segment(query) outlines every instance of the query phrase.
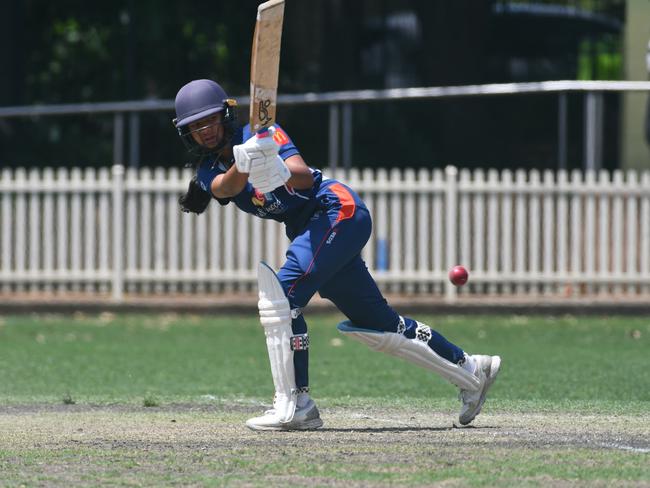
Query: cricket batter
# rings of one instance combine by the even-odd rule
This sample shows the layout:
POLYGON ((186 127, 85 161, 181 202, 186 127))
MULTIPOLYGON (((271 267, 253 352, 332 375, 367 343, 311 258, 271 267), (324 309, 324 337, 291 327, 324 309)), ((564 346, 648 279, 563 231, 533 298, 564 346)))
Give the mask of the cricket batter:
POLYGON ((176 96, 174 125, 188 150, 198 157, 197 170, 186 193, 179 199, 181 210, 201 214, 214 197, 222 206, 232 203, 245 212, 284 223, 290 243, 283 266, 276 273, 264 263, 260 263, 258 272, 260 317, 265 333, 275 390, 273 408, 245 423, 253 430, 307 430, 322 427, 322 421, 316 405, 309 395, 308 359, 309 337, 303 311, 316 292, 333 302, 349 320, 337 325, 340 332, 364 343, 373 349, 399 357, 432 371, 459 387, 461 404, 459 424, 468 425, 480 411, 500 368, 500 356, 469 355, 428 326, 411 318, 399 315, 385 300, 361 257, 361 251, 370 237, 372 225, 369 211, 355 191, 339 181, 324 178, 320 171, 309 167, 286 132, 276 124, 264 135, 251 134, 249 126, 237 127, 234 102, 215 81, 201 79, 192 81, 181 88, 176 96))

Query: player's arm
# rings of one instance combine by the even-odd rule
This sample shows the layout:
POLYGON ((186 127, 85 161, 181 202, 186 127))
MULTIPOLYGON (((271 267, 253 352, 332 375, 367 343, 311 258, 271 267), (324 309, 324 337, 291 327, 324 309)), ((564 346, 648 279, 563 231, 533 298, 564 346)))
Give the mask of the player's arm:
POLYGON ((210 188, 212 194, 217 198, 228 198, 236 196, 245 188, 248 178, 248 173, 243 173, 238 170, 236 165, 234 163, 226 172, 218 175, 213 179, 210 188))
POLYGON ((291 172, 291 176, 287 182, 288 185, 296 189, 308 189, 313 186, 314 180, 310 169, 305 162, 300 154, 295 154, 284 160, 284 162, 291 172))

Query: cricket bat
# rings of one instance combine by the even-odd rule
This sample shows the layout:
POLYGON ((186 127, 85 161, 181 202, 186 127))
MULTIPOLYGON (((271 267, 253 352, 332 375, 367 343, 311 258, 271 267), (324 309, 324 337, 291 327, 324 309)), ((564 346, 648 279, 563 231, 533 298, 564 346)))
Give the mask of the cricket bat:
POLYGON ((250 106, 249 119, 252 132, 256 133, 260 136, 266 135, 270 126, 275 122, 282 30, 284 11, 284 0, 269 0, 259 5, 257 15, 252 47, 250 85, 250 106))

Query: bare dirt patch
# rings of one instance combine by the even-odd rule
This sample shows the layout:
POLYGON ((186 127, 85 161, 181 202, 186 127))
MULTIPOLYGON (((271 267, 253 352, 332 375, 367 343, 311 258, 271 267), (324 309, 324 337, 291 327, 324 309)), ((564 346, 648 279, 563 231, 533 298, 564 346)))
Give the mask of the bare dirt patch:
POLYGON ((600 483, 650 487, 650 415, 622 416, 498 412, 481 415, 472 428, 454 428, 451 413, 385 408, 327 408, 322 411, 325 428, 311 432, 252 432, 243 425, 246 418, 259 412, 260 406, 236 404, 179 404, 152 408, 124 405, 29 405, 0 407, 0 467, 11 484, 29 483, 49 486, 77 484, 93 478, 98 485, 281 486, 310 483, 315 486, 461 485, 468 481, 478 485, 557 484, 596 486, 600 483), (576 470, 554 465, 574 462, 576 470))

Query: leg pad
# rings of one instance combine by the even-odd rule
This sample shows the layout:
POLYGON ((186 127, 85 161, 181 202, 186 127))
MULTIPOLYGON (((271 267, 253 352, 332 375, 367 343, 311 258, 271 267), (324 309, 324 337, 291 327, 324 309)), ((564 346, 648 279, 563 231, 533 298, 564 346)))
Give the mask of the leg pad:
POLYGON ((437 354, 429 347, 426 341, 427 334, 424 328, 429 328, 422 324, 422 332, 417 335, 415 339, 410 339, 401 334, 361 328, 357 327, 350 321, 340 322, 337 327, 340 332, 368 345, 371 349, 399 357, 438 374, 463 390, 476 391, 479 387, 479 379, 458 365, 446 360, 437 354))
POLYGON ((272 374, 276 393, 274 403, 274 407, 280 422, 285 423, 292 421, 296 407, 297 393, 293 360, 294 354, 291 309, 281 284, 275 273, 269 266, 262 262, 258 268, 259 299, 258 304, 261 325, 264 329, 272 374))

